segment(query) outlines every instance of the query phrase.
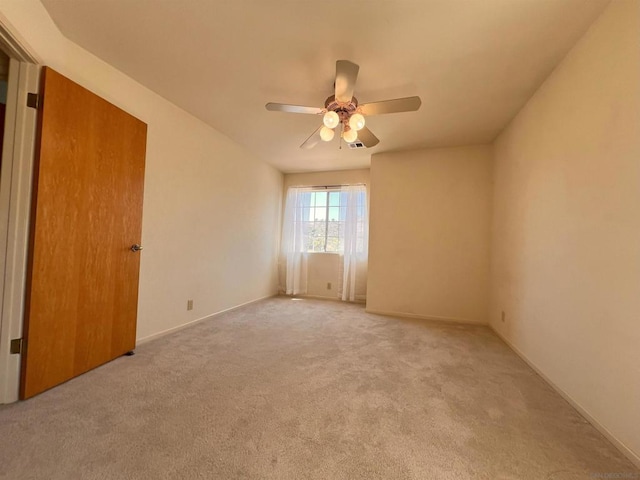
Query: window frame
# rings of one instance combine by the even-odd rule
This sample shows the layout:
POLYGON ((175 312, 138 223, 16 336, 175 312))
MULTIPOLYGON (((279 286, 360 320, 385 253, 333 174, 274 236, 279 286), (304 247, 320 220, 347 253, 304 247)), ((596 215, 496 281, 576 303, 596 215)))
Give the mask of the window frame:
MULTIPOLYGON (((327 247, 329 236, 329 223, 330 193, 335 192, 339 194, 342 192, 342 187, 338 186, 314 186, 309 193, 313 195, 317 193, 327 193, 324 207, 325 211, 324 226, 324 238, 323 249, 322 251, 310 250, 306 250, 306 254, 313 253, 340 255, 344 253, 344 245, 342 245, 342 250, 332 251, 327 251, 327 247)), ((315 196, 313 196, 314 201, 313 206, 314 209, 318 208, 315 203, 315 196)), ((338 219, 337 222, 344 224, 346 221, 338 219)), ((309 222, 316 223, 315 217, 313 221, 309 220, 309 222)), ((340 203, 337 208, 341 207, 340 203)), ((339 225, 337 230, 340 231, 339 225)), ((314 238, 312 235, 310 238, 314 238)))

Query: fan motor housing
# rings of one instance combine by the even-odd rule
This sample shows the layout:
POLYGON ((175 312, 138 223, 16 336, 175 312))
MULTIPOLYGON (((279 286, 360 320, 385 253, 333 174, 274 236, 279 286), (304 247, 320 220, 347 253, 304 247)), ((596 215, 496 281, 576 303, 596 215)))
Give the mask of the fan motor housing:
POLYGON ((329 111, 334 111, 339 115, 341 122, 345 121, 352 115, 357 112, 358 102, 356 97, 352 97, 351 101, 347 103, 339 102, 335 99, 335 95, 330 95, 325 101, 325 108, 329 111))

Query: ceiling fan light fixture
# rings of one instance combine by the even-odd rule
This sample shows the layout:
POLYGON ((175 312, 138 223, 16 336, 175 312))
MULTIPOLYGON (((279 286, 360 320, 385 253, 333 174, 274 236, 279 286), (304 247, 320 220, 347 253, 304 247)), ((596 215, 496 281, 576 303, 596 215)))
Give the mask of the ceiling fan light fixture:
POLYGON ((328 128, 331 129, 335 128, 340 123, 340 119, 338 115, 335 111, 328 111, 324 114, 323 121, 324 125, 328 128))
POLYGON ((365 119, 363 115, 359 113, 355 113, 350 117, 349 122, 349 126, 350 126, 352 130, 358 131, 365 127, 365 119))
POLYGON ((337 60, 336 65, 336 71, 334 85, 334 94, 327 97, 324 103, 324 107, 313 107, 269 102, 265 106, 268 111, 284 112, 322 116, 322 123, 299 147, 308 150, 314 147, 321 141, 330 141, 335 137, 336 133, 348 143, 350 148, 372 148, 378 144, 379 140, 365 124, 365 116, 393 113, 417 111, 421 105, 421 99, 417 96, 379 101, 365 104, 360 104, 354 94, 355 86, 360 66, 347 60, 337 60), (338 132, 333 129, 340 128, 338 132))
POLYGON ((352 143, 356 141, 357 139, 357 132, 356 130, 351 128, 352 129, 345 130, 343 133, 343 137, 344 141, 348 143, 352 143))
POLYGON ((326 127, 328 126, 323 126, 320 131, 320 137, 323 141, 327 142, 331 141, 334 137, 335 133, 333 129, 326 127))

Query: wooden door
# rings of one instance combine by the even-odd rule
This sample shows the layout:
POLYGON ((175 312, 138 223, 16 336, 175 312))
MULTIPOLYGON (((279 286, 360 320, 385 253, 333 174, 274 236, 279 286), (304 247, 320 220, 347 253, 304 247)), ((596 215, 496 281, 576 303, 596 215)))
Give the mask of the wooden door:
POLYGON ((135 342, 140 252, 131 251, 131 245, 140 243, 146 134, 146 124, 49 68, 44 68, 38 119, 39 142, 35 159, 24 338, 25 349, 22 359, 20 398, 28 398, 109 361, 133 349, 135 342))

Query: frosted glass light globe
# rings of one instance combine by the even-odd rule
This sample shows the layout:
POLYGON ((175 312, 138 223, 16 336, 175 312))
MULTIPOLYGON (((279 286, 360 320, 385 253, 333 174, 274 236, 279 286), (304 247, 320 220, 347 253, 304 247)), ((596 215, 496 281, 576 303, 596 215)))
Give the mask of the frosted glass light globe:
POLYGON ((343 133, 343 139, 348 143, 352 143, 356 141, 357 137, 357 132, 355 129, 351 129, 346 131, 343 133))
POLYGON ((358 131, 362 129, 365 125, 365 120, 364 116, 358 113, 354 113, 350 118, 349 121, 349 126, 350 126, 352 130, 358 131))
POLYGON ((323 126, 320 131, 320 136, 323 141, 327 142, 331 141, 334 137, 334 133, 335 134, 334 130, 325 126, 323 126))
POLYGON ((324 125, 328 128, 331 129, 335 128, 339 123, 339 117, 337 113, 333 111, 328 111, 324 114, 323 121, 324 125))

